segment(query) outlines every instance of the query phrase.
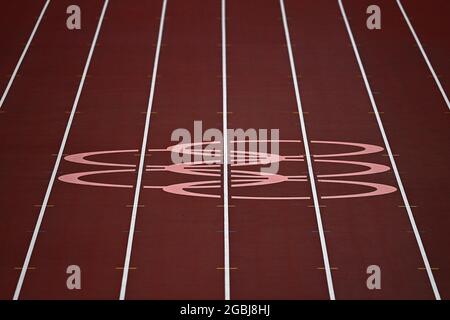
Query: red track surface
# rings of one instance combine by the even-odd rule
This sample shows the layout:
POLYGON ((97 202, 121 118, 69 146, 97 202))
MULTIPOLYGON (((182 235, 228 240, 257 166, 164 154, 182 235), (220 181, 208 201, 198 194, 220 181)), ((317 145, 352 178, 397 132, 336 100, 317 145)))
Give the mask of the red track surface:
MULTIPOLYGON (((449 110, 395 0, 376 1, 382 11, 382 30, 366 29, 366 9, 373 1, 347 0, 342 1, 394 159, 418 229, 415 233, 372 105, 337 0, 284 0, 304 119, 315 177, 309 175, 284 25, 279 0, 226 0, 226 20, 221 20, 221 0, 168 0, 165 15, 161 17, 163 1, 139 1, 109 0, 104 20, 100 20, 105 1, 77 0, 82 10, 82 30, 70 31, 65 27, 66 9, 74 1, 58 0, 50 3, 0 110, 0 298, 42 299, 117 299, 122 289, 128 299, 224 299, 227 286, 232 299, 329 299, 331 283, 337 299, 435 299, 434 280, 442 299, 450 298, 449 217, 449 110), (172 145, 171 134, 177 128, 193 129, 194 121, 203 120, 203 129, 222 128, 224 99, 222 28, 226 21, 226 74, 228 128, 280 129, 280 144, 281 155, 302 156, 299 161, 280 162, 280 176, 307 176, 316 182, 319 208, 314 204, 310 179, 246 188, 239 185, 236 169, 254 171, 252 167, 228 166, 229 229, 224 226, 223 167, 215 167, 215 178, 192 176, 157 169, 171 163, 170 153, 162 150, 172 145), (216 188, 200 189, 213 197, 184 196, 168 192, 156 187, 214 179, 216 188), (135 226, 130 227, 146 120, 149 126, 135 226), (82 290, 68 290, 66 267, 77 264, 82 270, 82 290), (367 290, 367 266, 380 265, 382 274, 382 290, 367 290), (74 173, 121 169, 81 179, 115 186, 90 186, 72 183, 74 173), (378 184, 387 194, 359 197, 341 197, 370 191, 351 182, 378 184), (341 176, 362 169, 349 161, 365 162, 383 170, 371 175, 341 176), (378 146, 376 152, 347 157, 342 154, 359 150, 350 143, 378 146), (99 164, 84 164, 70 156, 78 153, 113 151, 88 157, 99 164), (435 280, 430 279, 416 236, 420 236, 435 280), (85 79, 74 117, 70 123, 70 114, 81 80, 85 79), (146 118, 152 82, 155 86, 150 118, 146 118), (331 268, 332 279, 326 277, 325 248, 331 268), (93 52, 86 78, 82 75, 91 48, 93 52), (274 200, 267 197, 305 197, 297 200, 274 200), (56 166, 61 142, 65 141, 61 162, 56 166), (224 250, 225 235, 229 235, 229 251, 224 250), (318 235, 323 227, 326 249, 318 235), (100 31, 95 46, 91 47, 96 30, 100 31), (131 253, 129 268, 124 263, 126 254, 131 253), (67 124, 71 124, 66 141, 63 137, 67 124), (45 195, 49 194, 47 206, 41 210, 45 195), (56 178, 52 184, 51 175, 56 167, 56 178), (224 270, 229 256, 230 270, 224 270), (151 75, 157 66, 157 78, 151 75), (320 208, 321 223, 316 219, 320 208), (223 281, 229 271, 230 281, 223 281)), ((403 4, 445 91, 449 93, 450 62, 449 23, 445 15, 450 6, 446 0, 412 1, 403 4)), ((0 93, 3 94, 45 1, 23 1, 3 3, 0 22, 1 51, 0 68, 0 93)))

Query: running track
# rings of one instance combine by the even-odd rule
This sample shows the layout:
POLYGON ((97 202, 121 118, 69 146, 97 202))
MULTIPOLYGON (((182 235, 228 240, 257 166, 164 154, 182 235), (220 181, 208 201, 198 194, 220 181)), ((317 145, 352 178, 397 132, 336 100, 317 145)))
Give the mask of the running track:
POLYGON ((63 0, 25 0, 3 3, 0 22, 1 53, 0 66, 0 218, 0 299, 425 299, 450 299, 449 216, 449 106, 447 95, 450 91, 450 24, 446 16, 450 9, 449 1, 283 0, 154 0, 76 0, 82 11, 82 30, 70 31, 66 28, 66 8, 75 2, 63 0), (291 181, 247 188, 240 186, 238 168, 232 165, 212 167, 212 187, 199 189, 203 196, 179 195, 159 187, 209 179, 169 171, 171 134, 177 127, 192 130, 195 120, 201 120, 204 128, 280 129, 280 152, 298 160, 280 162, 280 177, 294 176, 291 181), (366 29, 366 8, 373 3, 381 6, 382 30, 366 29), (67 290, 67 266, 78 265, 82 271, 82 290, 67 290), (381 266, 381 290, 368 290, 366 268, 371 265, 381 266), (379 195, 348 196, 372 191, 375 183, 381 191, 379 195), (348 175, 371 168, 377 173, 348 175), (73 177, 80 172, 95 175, 79 177, 86 185, 73 177))

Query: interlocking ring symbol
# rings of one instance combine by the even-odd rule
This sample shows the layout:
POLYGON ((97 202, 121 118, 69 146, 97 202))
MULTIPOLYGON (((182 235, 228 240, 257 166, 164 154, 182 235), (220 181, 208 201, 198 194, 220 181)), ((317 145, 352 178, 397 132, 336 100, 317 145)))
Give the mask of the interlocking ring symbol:
MULTIPOLYGON (((262 194, 259 190, 256 195, 246 195, 242 190, 249 188, 253 189, 265 186, 286 183, 298 182, 307 183, 309 178, 307 175, 285 175, 278 173, 261 172, 259 168, 275 162, 282 163, 305 161, 305 157, 299 154, 293 155, 281 155, 264 152, 254 152, 233 150, 230 154, 231 179, 230 184, 231 188, 230 193, 232 199, 256 200, 305 200, 310 199, 309 195, 262 194)), ((321 195, 321 199, 342 199, 385 195, 396 191, 396 187, 376 182, 356 181, 354 177, 372 175, 389 171, 389 167, 381 164, 352 160, 342 160, 341 158, 353 158, 364 155, 378 153, 385 150, 381 147, 369 144, 332 141, 311 141, 312 144, 335 146, 347 150, 341 153, 319 154, 312 156, 314 163, 330 164, 334 166, 342 165, 353 166, 361 169, 353 172, 318 174, 316 178, 319 184, 335 184, 356 186, 360 192, 343 194, 327 194, 321 195)), ((198 197, 221 198, 221 165, 210 160, 195 160, 191 162, 176 164, 171 163, 158 165, 150 164, 145 167, 145 172, 164 172, 177 174, 185 176, 187 181, 165 185, 144 185, 143 189, 157 189, 176 195, 198 197)), ((66 161, 91 166, 97 166, 110 167, 114 169, 88 171, 66 174, 59 177, 60 181, 84 186, 122 188, 134 188, 134 185, 99 181, 99 177, 106 175, 116 175, 136 172, 136 164, 117 163, 97 160, 93 159, 106 158, 113 155, 136 153, 140 150, 134 149, 120 150, 86 152, 69 155, 64 158, 66 161)), ((211 144, 211 142, 198 142, 200 143, 178 144, 160 149, 147 149, 151 153, 171 153, 188 154, 194 156, 201 156, 208 155, 203 146, 211 144)), ((256 142, 275 142, 281 144, 298 144, 298 150, 302 150, 301 140, 259 140, 256 142)), ((244 143, 244 141, 234 141, 234 143, 244 143)))

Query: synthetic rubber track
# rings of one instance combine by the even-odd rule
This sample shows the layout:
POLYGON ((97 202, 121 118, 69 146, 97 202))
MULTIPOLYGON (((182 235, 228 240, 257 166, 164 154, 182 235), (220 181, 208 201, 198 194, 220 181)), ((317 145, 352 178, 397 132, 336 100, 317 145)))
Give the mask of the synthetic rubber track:
POLYGON ((450 62, 447 58, 450 50, 450 45, 446 40, 450 27, 444 14, 450 10, 450 3, 447 1, 435 0, 429 3, 432 5, 427 6, 418 1, 412 2, 407 2, 404 4, 399 0, 397 0, 398 5, 411 32, 416 41, 416 45, 420 48, 423 57, 449 110, 450 108, 450 101, 448 94, 450 87, 448 81, 448 76, 450 68, 450 62), (411 23, 412 19, 414 22, 414 27, 411 23), (420 16, 418 13, 422 13, 420 16))
MULTIPOLYGON (((323 265, 319 239, 312 200, 287 201, 283 200, 243 200, 233 199, 244 188, 231 188, 230 227, 230 256, 232 271, 231 297, 235 299, 267 299, 271 298, 316 299, 327 299, 325 272, 320 269, 323 265)), ((279 2, 263 0, 257 11, 252 1, 227 1, 228 48, 229 102, 229 128, 262 128, 273 129, 280 128, 280 139, 291 140, 301 140, 301 135, 289 62, 279 2)), ((308 182, 292 182, 281 185, 268 186, 260 191, 269 195, 293 195, 297 193, 311 197, 311 192, 308 182)), ((307 174, 306 162, 293 162, 280 165, 280 172, 287 174, 307 174)), ((304 149, 301 143, 282 145, 282 153, 293 155, 304 154, 304 149)))
MULTIPOLYGON (((160 3, 150 2, 137 6, 129 6, 125 1, 111 1, 107 13, 85 87, 65 153, 70 154, 98 151, 131 150, 131 152, 116 155, 111 162, 130 164, 138 164, 138 150, 144 126, 146 103, 153 64, 153 57, 159 19, 160 3)), ((128 174, 124 174, 123 183, 128 183, 131 188, 96 190, 85 189, 84 194, 73 191, 80 186, 58 182, 54 189, 51 204, 55 203, 55 207, 44 223, 42 228, 54 230, 55 235, 41 238, 34 252, 34 263, 49 268, 54 267, 54 274, 69 264, 76 264, 86 271, 84 277, 90 279, 86 293, 80 292, 83 298, 117 298, 122 274, 123 260, 129 227, 129 216, 133 202, 133 184, 135 172, 133 166, 128 174), (62 264, 47 265, 48 257, 45 252, 50 249, 62 264), (58 238, 66 239, 64 245, 54 248, 55 242, 58 238), (53 229, 62 223, 68 226, 63 229, 53 229), (106 222, 114 216, 113 227, 106 222)), ((60 296, 65 293, 70 298, 77 297, 59 286, 60 281, 48 277, 53 273, 45 272, 41 273, 35 272, 29 274, 28 287, 24 288, 23 296, 32 298, 44 294, 33 290, 46 284, 49 297, 60 296)), ((59 172, 63 174, 75 171, 81 167, 64 161, 59 172)), ((99 166, 93 169, 106 169, 99 166)), ((101 159, 109 161, 108 157, 101 159)))
MULTIPOLYGON (((418 250, 405 211, 402 207, 402 199, 399 192, 384 195, 383 202, 376 197, 369 197, 338 201, 322 199, 324 221, 329 247, 331 267, 336 268, 333 273, 336 295, 340 299, 369 298, 375 295, 380 298, 432 298, 425 272, 416 269, 422 266, 418 250), (376 292, 367 290, 365 268, 373 264, 379 265, 382 269, 385 281, 383 290, 376 292)), ((383 147, 383 141, 374 116, 338 7, 326 5, 327 1, 323 1, 322 5, 287 1, 297 64, 304 107, 307 125, 311 140, 331 140, 366 143, 383 147), (312 31, 306 27, 314 22, 322 26, 312 31)), ((356 160, 389 166, 389 160, 385 151, 360 157, 356 160)), ((381 174, 368 176, 364 181, 381 183, 392 186, 397 186, 392 172, 386 172, 381 174)), ((338 193, 342 187, 338 184, 319 184, 319 194, 338 193)), ((322 164, 316 163, 316 173, 321 174, 330 171, 322 164)), ((312 144, 313 154, 322 154, 320 145, 312 144)))
MULTIPOLYGON (((368 0, 148 0, 51 0, 37 28, 36 23, 47 1, 22 0, 3 4, 0 16, 0 96, 7 92, 0 113, 0 299, 224 299, 416 299, 450 298, 450 260, 446 244, 450 242, 448 209, 449 179, 449 110, 442 93, 450 93, 448 0, 400 1, 439 80, 440 90, 396 0, 378 0, 382 16, 382 30, 366 29, 368 0), (263 163, 242 165, 234 148, 247 144, 229 139, 228 165, 208 164, 194 157, 192 166, 173 165, 171 157, 181 153, 171 148, 180 141, 177 132, 194 132, 194 121, 202 121, 193 139, 209 129, 268 129, 268 135, 255 138, 279 143, 278 173, 266 176, 260 173, 263 163), (75 4, 82 9, 82 30, 66 29, 67 6, 75 4), (67 290, 67 269, 71 264, 81 267, 82 290, 67 290), (381 290, 367 290, 367 268, 372 265, 381 267, 381 290)), ((184 153, 206 153, 196 146, 184 153)), ((220 150, 222 139, 212 139, 220 150)))
MULTIPOLYGON (((374 90, 378 92, 377 98, 382 118, 394 152, 399 155, 395 158, 401 174, 425 245, 429 256, 431 267, 436 268, 435 275, 442 297, 448 299, 450 295, 450 257, 442 253, 443 244, 450 242, 450 236, 447 231, 450 225, 447 205, 449 190, 448 182, 450 178, 448 167, 450 134, 449 127, 449 111, 415 42, 396 4, 389 1, 382 1, 385 29, 383 33, 370 36, 366 30, 355 30, 356 41, 362 43, 360 50, 374 90)), ((352 24, 363 23, 364 16, 358 12, 369 1, 351 1, 347 11, 353 19, 352 24)), ((448 79, 450 70, 443 59, 434 60, 430 54, 436 71, 443 74, 447 71, 447 76, 443 76, 441 80, 448 79)), ((445 7, 438 1, 430 1, 428 4, 437 15, 445 7)), ((435 47, 447 53, 447 58, 450 53, 447 41, 443 41, 439 44, 435 42, 435 47)), ((433 26, 432 17, 428 14, 429 25, 433 26)), ((427 45, 424 48, 432 53, 436 52, 427 45)), ((442 29, 450 30, 448 23, 442 29)), ((420 32, 420 24, 415 31, 420 32)), ((409 11, 409 5, 404 8, 409 11)), ((439 34, 436 29, 435 34, 439 34)))
MULTIPOLYGON (((134 269, 130 270, 127 291, 127 298, 132 299, 144 298, 157 299, 223 299, 223 244, 223 208, 221 198, 200 198, 181 196, 174 202, 173 195, 158 189, 144 188, 141 192, 131 264, 134 269)), ((178 142, 170 142, 173 129, 185 128, 193 132, 194 120, 201 120, 205 128, 222 128, 222 111, 221 63, 220 2, 196 0, 187 2, 182 0, 168 0, 155 93, 150 124, 148 149, 164 149, 178 142)), ((154 171, 147 166, 166 165, 171 163, 170 152, 149 151, 145 159, 148 170, 143 178, 142 186, 162 186, 190 181, 190 177, 166 171, 154 171)), ((220 174, 216 179, 220 181, 220 174)))
MULTIPOLYGON (((101 3, 87 1, 79 2, 86 7, 84 15, 84 28, 78 33, 67 34, 65 26, 59 23, 65 20, 65 12, 70 1, 54 1, 48 8, 43 20, 20 70, 20 75, 16 79, 2 108, 0 116, 0 133, 2 137, 1 169, 0 190, 0 210, 2 217, 0 228, 0 253, 1 257, 0 294, 3 299, 11 299, 24 260, 46 188, 66 124, 79 81, 94 32, 97 18, 100 12, 101 3)), ((41 8, 36 8, 35 16, 41 8)), ((39 288, 46 290, 47 285, 39 288)))
POLYGON ((48 7, 49 1, 27 1, 24 6, 26 10, 23 15, 23 7, 19 6, 17 2, 9 2, 2 7, 4 16, 0 23, 0 35, 3 44, 2 51, 2 60, 0 63, 0 86, 2 94, 0 96, 0 108, 1 108, 16 77, 20 76, 19 72, 21 64, 24 59, 33 40, 35 34, 39 27, 43 17, 48 7), (16 28, 10 28, 12 24, 16 28), (36 18, 35 23, 32 19, 36 18), (31 23, 34 22, 34 27, 31 23))

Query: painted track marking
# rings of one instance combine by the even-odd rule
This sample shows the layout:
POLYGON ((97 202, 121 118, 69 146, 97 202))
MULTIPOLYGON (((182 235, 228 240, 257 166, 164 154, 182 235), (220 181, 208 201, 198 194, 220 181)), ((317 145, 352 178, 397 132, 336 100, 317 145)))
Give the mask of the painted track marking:
POLYGON ((224 229, 224 278, 225 300, 230 300, 230 270, 229 235, 229 214, 228 191, 228 169, 229 157, 228 150, 227 113, 228 115, 227 106, 227 71, 226 48, 226 0, 222 0, 221 5, 221 20, 222 42, 222 85, 223 107, 222 114, 223 112, 223 187, 224 229))
POLYGON ((22 63, 26 55, 37 30, 46 11, 49 4, 50 4, 50 0, 47 0, 43 7, 34 27, 30 36, 27 42, 17 63, 12 75, 11 76, 3 94, 0 100, 0 109, 1 109, 5 100, 14 81, 16 77, 22 63))
POLYGON ((135 189, 134 201, 132 211, 130 226, 124 265, 119 299, 124 300, 125 299, 128 276, 130 268, 130 264, 135 228, 137 213, 139 205, 139 199, 145 158, 147 147, 147 143, 150 124, 150 118, 152 113, 152 109, 154 97, 155 87, 157 76, 158 67, 164 24, 167 4, 167 0, 164 0, 163 3, 160 21, 158 37, 154 61, 151 83, 150 92, 147 109, 146 118, 140 156, 135 189))
POLYGON ((21 290, 31 258, 43 219, 45 214, 45 210, 48 204, 48 202, 63 154, 78 104, 84 85, 86 77, 94 51, 108 4, 109 0, 105 0, 101 14, 90 49, 83 73, 73 105, 72 109, 64 134, 59 151, 46 192, 33 233, 19 279, 14 293, 13 300, 18 300, 21 290))
POLYGON ((307 135, 306 128, 299 89, 295 64, 293 56, 292 48, 284 3, 284 0, 280 0, 280 5, 287 46, 292 76, 300 123, 303 141, 304 141, 305 154, 307 162, 310 183, 312 191, 314 205, 320 240, 326 276, 329 295, 331 300, 335 300, 335 296, 330 265, 326 243, 319 202, 316 188, 314 175, 311 156, 309 148, 309 141, 307 135))
POLYGON ((369 96, 370 100, 385 146, 388 153, 392 168, 394 172, 395 176, 408 216, 425 266, 433 292, 435 296, 436 300, 441 300, 437 285, 434 278, 427 255, 418 230, 409 202, 394 159, 381 118, 379 114, 377 105, 373 96, 369 82, 358 50, 345 11, 342 0, 338 0, 339 5, 341 12, 353 49, 355 55, 365 84, 366 90, 369 96))
POLYGON ((400 10, 415 40, 430 71, 431 72, 437 86, 449 110, 450 110, 450 102, 448 97, 445 91, 442 86, 440 81, 422 45, 419 38, 416 33, 403 6, 402 5, 400 0, 397 0, 397 3, 400 10))

